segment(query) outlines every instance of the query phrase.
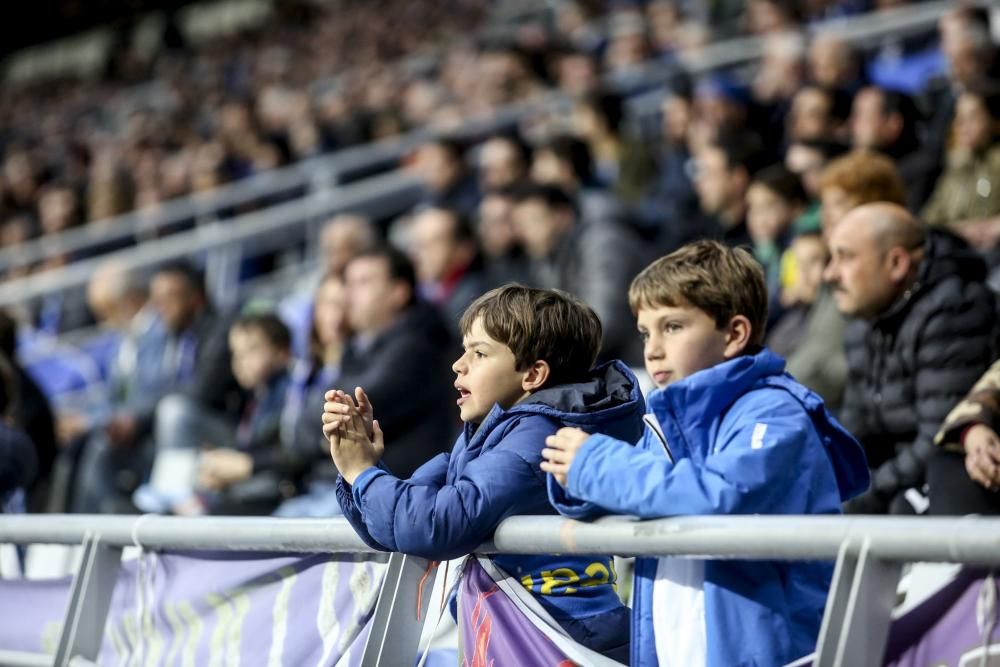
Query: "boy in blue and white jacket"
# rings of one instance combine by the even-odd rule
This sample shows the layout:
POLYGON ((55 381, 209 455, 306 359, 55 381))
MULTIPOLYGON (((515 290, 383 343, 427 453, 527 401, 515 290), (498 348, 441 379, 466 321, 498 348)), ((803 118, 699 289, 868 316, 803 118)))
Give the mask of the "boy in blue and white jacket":
MULTIPOLYGON (((372 407, 362 389, 356 389, 357 406, 344 392, 329 392, 323 413, 324 433, 330 441, 331 455, 340 473, 336 493, 344 514, 367 545, 443 561, 469 553, 491 536, 500 521, 512 515, 555 514, 547 496, 546 477, 540 467, 545 438, 567 425, 624 439, 640 437, 644 404, 635 376, 619 361, 592 369, 601 344, 601 323, 592 309, 566 293, 509 285, 484 294, 467 309, 461 321, 464 353, 454 364, 459 407, 464 430, 450 453, 441 454, 420 467, 407 481, 397 478, 378 462, 384 446, 378 422, 371 419, 372 407)), ((522 584, 575 641, 621 662, 627 662, 630 613, 617 596, 615 571, 609 555, 497 555, 492 561, 522 584)))
MULTIPOLYGON (((549 492, 553 505, 566 517, 589 518, 607 512, 655 518, 679 515, 748 514, 839 514, 842 502, 866 490, 870 479, 861 446, 826 410, 820 398, 784 372, 784 360, 760 345, 767 316, 767 293, 762 270, 747 251, 700 240, 654 262, 634 279, 628 296, 644 343, 645 366, 657 387, 648 397, 647 431, 637 445, 612 437, 566 427, 547 439, 542 469, 550 473, 549 492)), ((781 666, 813 651, 832 575, 831 562, 698 560, 675 558, 639 558, 636 562, 631 665, 739 666, 781 666)))

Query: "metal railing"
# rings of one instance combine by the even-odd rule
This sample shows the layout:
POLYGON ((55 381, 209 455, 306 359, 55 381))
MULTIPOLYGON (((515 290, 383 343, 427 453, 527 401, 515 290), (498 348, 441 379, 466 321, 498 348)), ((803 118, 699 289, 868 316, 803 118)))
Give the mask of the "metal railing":
MULTIPOLYGON (((902 564, 917 561, 950 562, 981 566, 1000 566, 1000 519, 969 517, 964 518, 797 516, 689 517, 642 521, 615 516, 588 523, 550 516, 509 518, 500 524, 492 539, 476 551, 485 554, 582 554, 612 551, 620 555, 775 560, 837 560, 813 664, 824 667, 878 664, 885 650, 902 564)), ((97 659, 122 548, 137 543, 148 549, 227 550, 231 551, 371 553, 344 519, 207 518, 33 515, 29 516, 0 516, 0 543, 84 544, 84 557, 73 583, 66 618, 55 657, 0 651, 0 663, 16 665, 67 665, 97 659)), ((393 553, 388 564, 362 665, 413 665, 422 628, 402 611, 415 609, 419 590, 424 604, 431 591, 417 585, 426 568, 425 560, 393 553)))
MULTIPOLYGON (((0 271, 36 263, 55 253, 82 253, 97 247, 132 242, 155 236, 159 231, 186 220, 218 217, 227 209, 297 193, 304 197, 336 187, 350 174, 364 173, 380 165, 392 170, 402 157, 426 140, 436 137, 475 138, 512 126, 528 111, 557 107, 568 103, 568 97, 557 92, 548 92, 469 120, 459 127, 450 129, 423 127, 398 137, 313 158, 282 168, 264 172, 240 181, 222 186, 210 192, 170 200, 153 211, 137 211, 0 250, 0 271)), ((945 0, 834 21, 819 31, 837 33, 856 46, 867 46, 887 33, 902 35, 929 29, 952 4, 945 0)), ((705 47, 679 56, 686 70, 695 75, 753 61, 759 58, 764 43, 760 37, 742 37, 705 47)), ((673 76, 675 69, 660 62, 651 62, 639 70, 623 75, 609 75, 605 82, 624 93, 634 93, 665 84, 673 76)), ((0 305, 15 298, 5 293, 19 294, 22 280, 15 280, 0 288, 0 305)), ((639 96, 635 109, 647 109, 657 94, 639 96)), ((164 242, 155 238, 145 243, 154 245, 164 242)), ((66 269, 55 269, 51 273, 58 274, 66 269)))

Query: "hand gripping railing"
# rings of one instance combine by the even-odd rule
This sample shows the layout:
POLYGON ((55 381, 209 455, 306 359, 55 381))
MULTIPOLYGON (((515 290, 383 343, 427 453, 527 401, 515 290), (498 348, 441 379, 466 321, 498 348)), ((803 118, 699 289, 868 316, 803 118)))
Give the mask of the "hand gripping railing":
MULTIPOLYGON (((902 564, 915 561, 948 562, 982 566, 1000 566, 1000 519, 971 517, 964 518, 797 516, 688 517, 643 521, 618 517, 584 523, 553 516, 509 518, 500 524, 492 539, 476 551, 487 554, 606 553, 634 556, 682 556, 703 558, 789 560, 837 560, 814 664, 823 667, 878 664, 884 652, 902 564)), ((45 655, 0 653, 0 664, 68 665, 97 659, 122 547, 137 543, 148 549, 358 553, 371 552, 343 519, 200 518, 57 515, 0 516, 0 542, 84 544, 84 557, 73 584, 62 634, 54 661, 45 655)), ((413 665, 421 629, 408 614, 417 604, 418 581, 426 569, 426 560, 394 554, 389 561, 363 665, 413 665)), ((427 604, 428 586, 419 604, 427 604)))

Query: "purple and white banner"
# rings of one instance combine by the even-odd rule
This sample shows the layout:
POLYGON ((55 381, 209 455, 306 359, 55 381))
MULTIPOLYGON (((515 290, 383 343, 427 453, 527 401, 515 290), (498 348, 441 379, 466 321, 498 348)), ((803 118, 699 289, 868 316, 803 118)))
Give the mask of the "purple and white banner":
POLYGON ((529 593, 516 581, 497 568, 486 558, 469 558, 465 564, 459 591, 459 622, 461 667, 504 667, 512 664, 521 667, 570 667, 577 664, 592 667, 612 667, 620 664, 573 641, 529 593))
MULTIPOLYGON (((189 667, 207 665, 359 665, 380 586, 384 564, 358 558, 324 554, 281 556, 271 554, 193 553, 146 553, 141 559, 123 562, 114 592, 98 664, 189 667)), ((0 580, 0 649, 53 653, 56 648, 70 588, 70 578, 48 581, 0 580)))
POLYGON ((1000 589, 995 578, 980 571, 963 570, 951 581, 918 606, 892 623, 884 664, 893 667, 978 667, 984 665, 1000 665, 1000 589))

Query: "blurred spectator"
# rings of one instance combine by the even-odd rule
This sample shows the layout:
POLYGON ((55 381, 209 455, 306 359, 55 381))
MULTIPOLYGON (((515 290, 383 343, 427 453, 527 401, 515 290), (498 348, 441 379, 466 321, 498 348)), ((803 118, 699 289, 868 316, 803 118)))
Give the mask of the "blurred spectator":
POLYGON ((393 473, 407 477, 420 465, 449 447, 457 429, 455 412, 450 401, 452 375, 448 367, 456 348, 441 318, 433 308, 417 299, 414 268, 405 255, 391 248, 383 247, 363 252, 350 261, 346 270, 348 320, 353 333, 342 361, 340 376, 334 386, 353 396, 355 387, 363 387, 378 412, 380 425, 390 445, 382 458, 393 473))
POLYGON ((822 205, 822 226, 824 235, 828 238, 839 221, 852 209, 862 204, 883 201, 896 203, 901 205, 905 204, 905 186, 893 162, 883 155, 863 150, 855 150, 830 163, 820 177, 820 194, 822 205))
POLYGON ((562 189, 573 198, 583 220, 588 223, 622 222, 624 213, 621 203, 598 180, 594 170, 593 157, 586 142, 576 137, 568 135, 555 135, 535 147, 530 175, 533 181, 562 189))
POLYGON ((799 89, 793 98, 787 119, 786 137, 788 141, 809 140, 819 140, 836 141, 844 138, 846 122, 850 113, 850 96, 844 92, 809 84, 799 89))
MULTIPOLYGON (((113 382, 117 390, 111 398, 111 415, 92 431, 86 442, 77 473, 73 507, 80 512, 133 512, 129 496, 148 474, 155 453, 151 435, 161 436, 162 399, 169 393, 187 389, 194 391, 208 403, 225 401, 230 384, 231 372, 219 373, 220 361, 228 367, 228 345, 219 339, 226 332, 220 329, 205 293, 200 273, 186 262, 160 266, 149 283, 150 304, 159 321, 134 333, 134 348, 124 346, 119 355, 122 366, 121 386, 113 382)), ((200 432, 182 441, 200 443, 200 432)), ((167 420, 174 429, 182 427, 180 422, 167 420)), ((142 325, 140 320, 129 323, 142 325)))
POLYGON ((847 505, 851 513, 923 514, 927 502, 920 489, 934 475, 927 469, 934 452, 933 438, 946 414, 990 364, 996 332, 995 298, 984 283, 986 265, 957 237, 933 230, 929 232, 911 214, 896 204, 878 203, 859 206, 837 223, 830 234, 831 262, 824 277, 832 283, 838 309, 852 319, 845 337, 849 373, 840 421, 863 443, 873 472, 871 490, 847 505))
POLYGON ((930 225, 947 225, 960 233, 966 224, 982 224, 982 220, 1000 214, 1000 104, 1000 92, 969 88, 958 96, 952 130, 952 141, 947 155, 946 166, 921 214, 923 220, 930 225))
POLYGON ((694 163, 689 145, 689 132, 692 123, 693 101, 690 83, 685 80, 678 80, 664 99, 660 108, 660 141, 655 154, 655 170, 641 200, 635 208, 635 214, 644 237, 650 238, 660 248, 668 252, 695 238, 696 231, 689 221, 697 219, 699 212, 698 198, 693 183, 694 163))
POLYGON ((240 386, 250 397, 231 438, 221 442, 201 443, 206 449, 200 457, 194 495, 173 508, 175 512, 186 515, 213 514, 268 514, 277 507, 282 498, 277 472, 272 464, 281 454, 282 444, 279 438, 282 414, 290 381, 290 331, 273 313, 243 315, 229 328, 229 346, 232 352, 232 370, 240 386))
POLYGON ((335 473, 331 479, 330 460, 320 422, 314 416, 321 413, 326 391, 337 384, 350 332, 347 315, 348 304, 346 287, 342 276, 331 273, 324 278, 314 296, 309 350, 307 356, 295 362, 288 394, 282 411, 280 439, 283 447, 271 462, 282 477, 280 484, 298 490, 301 494, 285 501, 274 513, 279 516, 304 516, 317 517, 330 516, 340 511, 335 495, 335 473))
POLYGON ((410 224, 408 252, 416 272, 418 292, 423 299, 440 309, 455 338, 459 334, 458 323, 466 307, 489 288, 477 247, 475 236, 468 221, 462 218, 454 211, 441 208, 426 208, 415 214, 410 224))
POLYGON ((759 167, 762 148, 758 139, 752 135, 728 135, 715 142, 708 144, 695 155, 696 167, 695 185, 701 210, 708 218, 705 226, 700 231, 699 236, 717 236, 730 246, 749 246, 752 242, 746 226, 746 193, 752 178, 759 167))
POLYGON ((752 249, 754 256, 763 267, 772 304, 776 304, 780 290, 783 255, 791 244, 794 220, 805 210, 807 203, 806 194, 798 177, 781 165, 772 165, 755 174, 746 192, 747 230, 753 244, 752 249))
POLYGON ((524 280, 526 269, 523 251, 519 244, 513 220, 516 185, 486 192, 480 204, 476 227, 476 233, 483 256, 488 283, 496 285, 524 280))
MULTIPOLYGON (((828 286, 823 285, 812 303, 804 326, 805 330, 797 346, 787 359, 787 370, 801 382, 821 395, 829 406, 835 410, 840 406, 847 375, 847 362, 844 346, 845 317, 839 311, 828 286)), ((850 210, 863 204, 875 202, 891 202, 903 205, 903 185, 891 161, 882 155, 863 151, 855 151, 831 162, 822 172, 819 180, 820 186, 822 234, 827 241, 838 223, 850 210)))
POLYGON ((803 140, 790 143, 785 153, 784 164, 787 169, 798 176, 810 202, 808 209, 797 219, 796 228, 800 231, 810 231, 819 230, 821 225, 820 182, 821 176, 826 166, 834 159, 846 152, 847 147, 841 143, 822 140, 803 140))
POLYGON ((996 433, 1000 423, 1000 362, 995 362, 973 386, 966 397, 951 410, 935 437, 935 443, 943 449, 935 454, 935 461, 929 468, 930 514, 959 515, 969 514, 988 515, 1000 514, 1000 439, 996 433))
POLYGON ((469 217, 474 215, 481 196, 475 175, 466 167, 464 160, 464 149, 458 143, 441 139, 424 144, 417 150, 413 163, 413 170, 426 188, 426 203, 431 205, 458 211, 461 215, 469 217))
POLYGON ((483 192, 493 189, 508 187, 524 179, 527 175, 531 160, 531 151, 516 135, 496 135, 488 139, 480 146, 478 156, 478 169, 480 185, 483 192))
POLYGON ((17 393, 15 372, 5 357, 0 354, 0 514, 9 513, 21 513, 26 511, 25 491, 36 482, 38 460, 35 448, 27 435, 19 428, 15 419, 17 408, 17 393))
POLYGON ((581 220, 572 200, 566 192, 552 185, 526 184, 517 191, 514 218, 515 229, 528 257, 528 272, 532 286, 561 289, 573 293, 594 309, 602 323, 604 335, 600 360, 619 358, 634 366, 641 365, 641 343, 634 332, 627 299, 627 288, 635 274, 645 265, 647 258, 637 238, 625 227, 609 222, 602 224, 586 224, 581 220))
POLYGON ((577 101, 573 113, 573 123, 576 134, 587 143, 593 160, 594 181, 601 186, 612 190, 623 203, 629 204, 637 200, 644 186, 651 179, 653 166, 651 156, 643 144, 635 141, 625 133, 623 100, 620 95, 606 91, 588 95, 577 101))
POLYGON ((862 83, 861 76, 859 55, 843 36, 830 32, 820 32, 814 36, 809 45, 807 60, 808 64, 809 80, 821 87, 831 90, 838 90, 852 95, 862 83))
MULTIPOLYGON (((27 510, 34 512, 44 511, 47 507, 52 471, 57 451, 52 412, 48 401, 40 388, 17 361, 15 354, 17 337, 17 321, 5 310, 0 309, 0 361, 8 371, 4 393, 5 405, 0 409, 0 413, 9 415, 14 425, 23 430, 33 448, 32 480, 24 486, 27 496, 27 510)), ((13 442, 19 437, 10 433, 11 440, 10 445, 20 447, 13 442)))
POLYGON ((939 157, 927 153, 920 145, 917 127, 919 113, 912 99, 904 93, 883 89, 876 86, 867 86, 858 92, 854 100, 850 119, 851 141, 853 147, 879 151, 895 161, 901 177, 907 185, 907 207, 913 212, 918 211, 930 195, 939 171, 939 157))
POLYGON ((949 136, 948 129, 952 122, 956 109, 955 104, 959 95, 967 89, 995 85, 1000 78, 1000 60, 997 49, 992 40, 989 9, 985 7, 963 6, 947 12, 938 22, 941 49, 947 62, 947 70, 944 76, 933 81, 928 85, 925 97, 925 104, 930 119, 926 140, 927 150, 943 158, 949 136))
POLYGON ((818 230, 796 234, 789 250, 795 267, 794 276, 788 285, 782 289, 781 298, 784 312, 781 318, 768 334, 766 343, 769 348, 786 359, 792 356, 799 347, 808 329, 809 318, 813 306, 817 301, 822 285, 822 276, 829 259, 829 253, 825 242, 818 230))

